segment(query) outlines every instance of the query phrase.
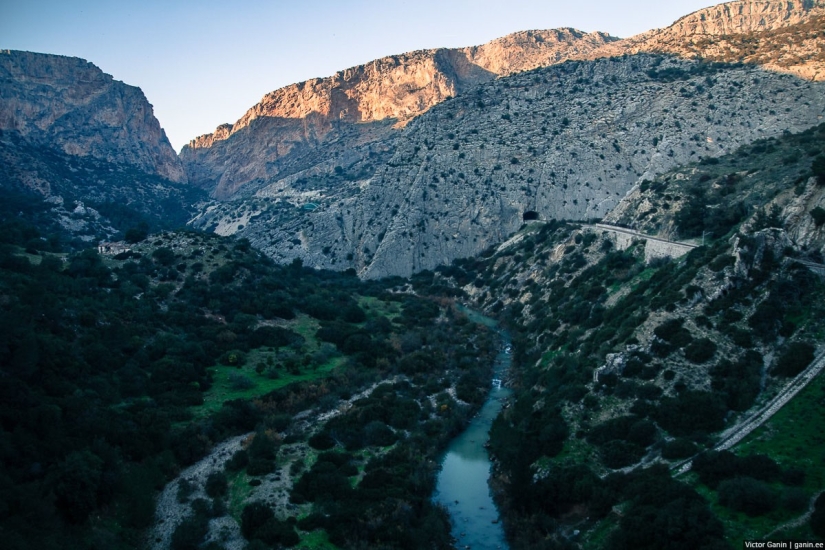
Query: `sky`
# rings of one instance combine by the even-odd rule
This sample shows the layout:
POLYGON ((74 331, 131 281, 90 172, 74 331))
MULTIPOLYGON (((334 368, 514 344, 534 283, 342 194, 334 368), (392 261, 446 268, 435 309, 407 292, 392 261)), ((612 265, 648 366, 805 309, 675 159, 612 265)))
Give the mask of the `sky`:
POLYGON ((118 80, 142 88, 176 151, 197 135, 212 132, 220 123, 233 123, 270 91, 292 83, 320 77, 388 55, 420 49, 477 45, 516 31, 568 27, 625 37, 669 25, 681 16, 716 3, 712 0, 598 0, 580 1, 560 0, 217 0, 145 0, 136 3, 119 0, 0 0, 0 48, 80 57, 93 63, 118 80))

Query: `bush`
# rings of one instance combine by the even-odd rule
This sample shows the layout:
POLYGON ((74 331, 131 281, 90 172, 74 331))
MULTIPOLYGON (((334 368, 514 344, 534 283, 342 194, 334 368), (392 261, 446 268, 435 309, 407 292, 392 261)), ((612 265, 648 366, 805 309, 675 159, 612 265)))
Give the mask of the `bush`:
POLYGON ((697 448, 695 444, 689 440, 680 438, 677 438, 665 444, 662 449, 662 457, 669 460, 689 458, 695 454, 697 450, 697 448))
POLYGON ((717 348, 716 344, 707 338, 703 338, 694 341, 685 348, 684 352, 686 359, 696 364, 701 364, 706 362, 714 356, 717 348))
POLYGON ((320 432, 310 437, 308 442, 310 446, 314 449, 319 450, 328 450, 333 448, 336 443, 329 433, 325 432, 320 432))
POLYGON ((276 469, 276 465, 275 461, 269 459, 258 458, 250 460, 250 461, 247 467, 247 473, 251 476, 262 476, 271 473, 276 469))
POLYGON ((742 512, 752 517, 763 515, 773 510, 776 506, 776 494, 767 484, 749 477, 739 477, 727 480, 720 483, 718 490, 719 503, 731 509, 742 512))
POLYGON ((757 454, 740 457, 729 451, 718 452, 710 451, 701 454, 693 460, 693 469, 699 476, 701 482, 711 488, 716 488, 721 481, 742 476, 770 483, 775 481, 780 477, 781 471, 777 463, 765 455, 757 454))
POLYGON ((208 518, 198 515, 185 518, 176 528, 172 535, 170 548, 173 550, 197 550, 208 532, 208 518))
POLYGON ((369 445, 384 447, 391 445, 396 442, 398 438, 394 431, 381 421, 376 420, 367 424, 364 430, 366 442, 369 445))
POLYGON ((644 455, 644 449, 637 445, 625 441, 617 440, 607 442, 600 450, 601 459, 605 466, 615 469, 625 467, 633 464, 639 461, 644 455))
POLYGON ((789 345, 777 361, 772 370, 774 374, 778 376, 789 377, 795 376, 801 372, 813 361, 815 348, 810 344, 806 342, 794 342, 789 345))
POLYGON ((229 385, 231 389, 236 390, 245 390, 254 388, 256 384, 253 380, 246 376, 240 373, 232 372, 228 378, 229 385))
POLYGON ((656 413, 656 419, 662 427, 672 434, 678 436, 686 436, 698 433, 708 433, 718 431, 724 427, 724 421, 727 409, 723 400, 719 395, 715 393, 696 391, 688 391, 676 397, 670 398, 663 398, 656 413))
POLYGON ((814 534, 825 539, 825 493, 821 493, 815 502, 815 508, 810 519, 810 527, 814 534))
POLYGON ((815 223, 816 227, 821 227, 825 222, 825 210, 821 207, 815 207, 810 213, 815 223))
POLYGON ((244 537, 249 540, 255 537, 259 529, 265 525, 269 520, 274 519, 274 513, 264 502, 252 502, 244 507, 241 516, 241 531, 244 537))
POLYGON ((220 363, 226 366, 241 367, 246 363, 246 355, 242 352, 238 350, 231 350, 226 352, 222 355, 220 359, 220 363))
POLYGON ((272 518, 262 525, 255 533, 255 538, 262 541, 272 547, 284 546, 289 547, 296 545, 300 542, 300 538, 289 523, 272 518))
POLYGON ((793 487, 784 490, 781 499, 781 506, 790 511, 799 513, 807 509, 809 500, 807 493, 803 490, 797 487, 793 487))
POLYGON ((819 185, 825 183, 825 155, 819 155, 813 160, 812 165, 812 171, 813 175, 817 177, 819 185))
POLYGON ((230 471, 240 471, 248 465, 249 461, 248 453, 244 450, 239 450, 234 453, 231 459, 226 462, 225 468, 230 471))
POLYGON ((207 495, 213 498, 217 498, 226 495, 228 488, 228 482, 224 472, 214 472, 208 476, 205 485, 205 490, 207 495))

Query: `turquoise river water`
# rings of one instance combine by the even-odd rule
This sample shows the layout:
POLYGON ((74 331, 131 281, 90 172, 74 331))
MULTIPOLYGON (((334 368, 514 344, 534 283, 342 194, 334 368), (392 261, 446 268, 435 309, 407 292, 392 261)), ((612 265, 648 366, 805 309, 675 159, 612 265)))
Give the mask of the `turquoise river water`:
POLYGON ((491 471, 491 463, 488 452, 484 445, 488 440, 490 427, 502 408, 511 391, 496 382, 504 379, 511 364, 511 342, 506 332, 496 327, 495 321, 470 310, 464 311, 472 321, 484 324, 494 329, 500 335, 501 347, 494 366, 494 381, 485 404, 466 429, 451 442, 441 462, 442 467, 438 476, 434 500, 444 505, 450 514, 457 548, 478 550, 487 549, 508 549, 497 509, 493 501, 488 482, 491 471))

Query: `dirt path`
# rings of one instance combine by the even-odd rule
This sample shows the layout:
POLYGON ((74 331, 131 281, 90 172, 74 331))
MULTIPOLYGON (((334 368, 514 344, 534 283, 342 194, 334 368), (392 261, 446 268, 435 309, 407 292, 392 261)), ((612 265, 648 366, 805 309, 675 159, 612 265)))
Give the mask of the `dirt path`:
MULTIPOLYGON (((158 499, 155 513, 156 521, 149 534, 149 547, 155 550, 167 550, 170 546, 172 534, 181 521, 192 513, 190 501, 200 498, 207 498, 204 487, 207 478, 211 473, 222 471, 226 462, 234 453, 242 448, 244 440, 253 434, 245 434, 225 441, 215 446, 212 452, 200 461, 186 469, 174 480, 165 487, 158 499), (177 498, 179 488, 182 480, 187 480, 195 488, 190 497, 185 503, 180 503, 177 498)), ((229 516, 211 520, 209 540, 220 540, 227 550, 242 550, 246 542, 241 535, 237 522, 229 516)))
MULTIPOLYGON (((204 489, 206 480, 210 474, 223 471, 226 463, 233 454, 247 445, 254 431, 225 441, 215 446, 210 454, 185 470, 164 488, 157 500, 154 526, 150 529, 146 546, 154 550, 166 550, 170 548, 172 534, 183 519, 192 514, 191 502, 199 498, 208 499, 204 489), (194 490, 184 503, 179 502, 177 496, 182 480, 189 482, 194 490)), ((305 442, 280 446, 278 456, 279 467, 273 473, 254 478, 261 483, 251 488, 245 501, 262 501, 268 504, 280 519, 297 514, 298 507, 288 501, 293 482, 289 467, 297 460, 306 460, 311 451, 305 442)), ((302 412, 295 416, 294 430, 309 433, 327 421, 348 411, 355 401, 369 396, 380 384, 387 383, 393 384, 407 377, 397 377, 377 382, 346 400, 342 400, 334 409, 322 412, 313 409, 302 412)), ((238 523, 230 514, 210 520, 207 542, 216 541, 227 550, 243 550, 246 545, 238 523)), ((312 464, 306 463, 304 467, 309 468, 312 464)))

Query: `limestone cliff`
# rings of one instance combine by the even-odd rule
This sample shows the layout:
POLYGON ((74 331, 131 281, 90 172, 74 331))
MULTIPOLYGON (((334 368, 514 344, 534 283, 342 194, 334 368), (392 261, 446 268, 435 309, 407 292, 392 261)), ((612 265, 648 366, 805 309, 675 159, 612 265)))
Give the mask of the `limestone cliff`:
POLYGON ((825 54, 822 30, 825 26, 825 3, 819 0, 739 0, 703 9, 681 18, 665 29, 655 29, 602 47, 592 54, 598 56, 632 54, 643 52, 667 53, 688 58, 696 58, 724 62, 741 62, 757 64, 769 69, 792 73, 810 80, 825 80, 825 54))
POLYGON ((311 155, 312 151, 347 135, 359 142, 373 142, 382 140, 392 133, 392 127, 384 122, 403 124, 441 102, 497 77, 582 56, 615 39, 602 33, 587 34, 571 29, 516 33, 481 46, 468 48, 423 50, 384 58, 339 72, 331 77, 315 79, 285 87, 268 94, 233 125, 221 125, 214 133, 198 137, 184 147, 181 156, 191 182, 214 193, 218 198, 226 198, 258 181, 289 175, 295 158, 311 155))
POLYGON ((825 9, 821 2, 741 0, 692 13, 670 26, 624 40, 566 29, 517 33, 477 47, 449 50, 430 50, 389 57, 324 78, 290 86, 269 94, 239 121, 193 141, 181 153, 190 181, 226 201, 201 214, 194 224, 224 234, 241 233, 281 262, 299 258, 312 265, 340 269, 355 267, 362 276, 405 275, 475 253, 499 241, 520 224, 523 211, 534 210, 546 217, 581 219, 604 216, 633 185, 672 167, 722 153, 750 141, 821 122, 823 99, 821 64, 825 9), (660 53, 696 60, 690 64, 663 58, 660 53), (708 59, 732 65, 707 64, 708 59))
POLYGON ((1 50, 0 55, 0 131, 15 134, 30 144, 52 148, 73 156, 87 156, 121 165, 131 165, 149 174, 158 175, 175 182, 185 181, 185 175, 179 160, 154 114, 151 106, 140 89, 115 80, 87 61, 77 58, 18 51, 1 50))
POLYGON ((726 66, 641 55, 588 62, 570 62, 497 80, 437 106, 411 122, 384 153, 343 165, 331 176, 309 172, 264 186, 249 200, 221 204, 197 220, 197 225, 226 234, 239 233, 281 262, 300 257, 306 264, 341 269, 353 267, 364 277, 406 275, 476 253, 499 242, 521 225, 524 211, 537 211, 542 218, 577 219, 601 218, 638 182, 703 157, 714 157, 758 139, 801 130, 820 122, 825 114, 825 85, 748 66, 726 66))

